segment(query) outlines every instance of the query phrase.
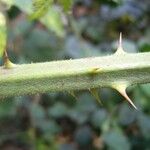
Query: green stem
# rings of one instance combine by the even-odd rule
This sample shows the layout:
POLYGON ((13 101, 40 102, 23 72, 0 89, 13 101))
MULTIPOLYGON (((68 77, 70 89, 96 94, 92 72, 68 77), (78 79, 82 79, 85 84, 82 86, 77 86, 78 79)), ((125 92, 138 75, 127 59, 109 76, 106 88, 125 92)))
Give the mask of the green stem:
POLYGON ((112 85, 125 83, 127 85, 146 83, 150 83, 150 52, 146 53, 130 54, 124 53, 120 54, 116 54, 109 56, 88 58, 71 60, 57 61, 50 62, 40 63, 27 64, 17 65, 13 68, 9 69, 5 69, 4 67, 0 67, 0 97, 6 97, 11 96, 28 94, 41 93, 52 91, 71 91, 78 90, 95 88, 104 87, 114 87, 112 85))

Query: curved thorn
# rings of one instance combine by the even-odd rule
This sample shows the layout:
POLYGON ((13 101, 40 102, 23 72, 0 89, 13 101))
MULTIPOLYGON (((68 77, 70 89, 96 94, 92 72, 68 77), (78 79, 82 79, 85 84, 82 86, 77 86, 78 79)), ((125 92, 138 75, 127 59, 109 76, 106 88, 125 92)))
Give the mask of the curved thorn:
POLYGON ((120 32, 119 41, 119 47, 122 47, 122 32, 120 32))
POLYGON ((5 48, 4 52, 3 58, 4 56, 4 62, 6 62, 8 58, 8 55, 6 49, 5 48))
POLYGON ((113 87, 126 99, 137 111, 137 108, 130 98, 128 96, 126 92, 126 90, 127 86, 125 85, 121 85, 113 87))
POLYGON ((119 40, 118 44, 118 48, 117 49, 116 54, 125 54, 125 51, 123 50, 122 41, 122 32, 120 32, 119 40))
POLYGON ((15 64, 12 63, 9 59, 6 49, 5 48, 3 57, 4 59, 4 68, 9 69, 13 68, 14 66, 15 68, 15 64))
POLYGON ((91 89, 89 89, 89 90, 94 98, 98 101, 97 102, 101 104, 102 106, 102 101, 100 100, 98 90, 93 88, 91 89))
POLYGON ((68 91, 69 94, 77 100, 77 96, 76 96, 74 91, 68 91))
POLYGON ((127 101, 137 110, 137 108, 130 98, 128 96, 125 90, 122 94, 120 91, 120 95, 121 93, 123 97, 124 96, 127 101))

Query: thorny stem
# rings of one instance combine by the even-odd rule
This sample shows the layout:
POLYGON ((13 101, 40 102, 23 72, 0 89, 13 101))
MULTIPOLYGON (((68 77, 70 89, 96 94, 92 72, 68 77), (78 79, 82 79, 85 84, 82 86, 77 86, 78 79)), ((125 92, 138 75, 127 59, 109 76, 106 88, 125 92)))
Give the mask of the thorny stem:
POLYGON ((130 85, 135 84, 150 83, 150 52, 146 53, 141 53, 133 54, 127 53, 123 50, 122 45, 122 35, 120 32, 120 37, 118 47, 116 53, 110 56, 101 57, 97 57, 71 60, 57 61, 41 63, 28 64, 18 65, 14 65, 8 58, 6 51, 4 53, 4 67, 0 67, 0 97, 6 97, 11 96, 28 94, 41 93, 52 91, 67 91, 75 96, 73 91, 78 90, 88 89, 96 99, 100 102, 96 88, 105 87, 110 87, 116 89, 136 110, 137 108, 131 100, 126 93, 126 88, 130 85))
POLYGON ((117 84, 126 84, 128 85, 144 83, 150 83, 150 53, 146 53, 130 54, 125 53, 125 54, 114 55, 102 57, 88 58, 71 60, 59 61, 47 62, 43 63, 27 64, 17 65, 11 69, 5 69, 4 67, 0 67, 0 96, 3 97, 18 95, 37 93, 40 92, 40 93, 52 91, 70 91, 86 89, 104 87, 112 87, 117 84))

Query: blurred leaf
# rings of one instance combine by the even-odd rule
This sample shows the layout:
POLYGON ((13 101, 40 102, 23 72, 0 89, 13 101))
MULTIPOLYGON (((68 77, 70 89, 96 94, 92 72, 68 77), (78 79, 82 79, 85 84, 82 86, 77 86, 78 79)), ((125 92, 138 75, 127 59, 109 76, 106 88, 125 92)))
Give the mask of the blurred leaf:
MULTIPOLYGON (((135 44, 135 43, 129 40, 124 39, 122 42, 123 48, 126 52, 132 53, 136 53, 137 52, 137 48, 135 44)), ((118 41, 116 41, 112 43, 112 48, 116 50, 118 46, 118 41)))
POLYGON ((144 137, 149 138, 150 138, 150 116, 145 115, 147 114, 142 113, 138 115, 138 124, 144 137))
POLYGON ((77 99, 76 104, 68 113, 69 117, 70 117, 74 120, 80 124, 81 124, 85 123, 88 119, 89 118, 89 114, 95 110, 97 110, 97 106, 95 102, 93 97, 88 93, 83 92, 85 93, 79 96, 78 97, 78 101, 77 99))
POLYGON ((60 130, 59 126, 57 125, 55 121, 51 120, 46 120, 46 119, 41 122, 43 123, 40 123, 38 127, 41 129, 44 134, 44 137, 47 139, 51 138, 54 134, 58 133, 60 130))
POLYGON ((138 103, 139 105, 140 106, 142 110, 148 110, 149 112, 150 102, 148 100, 150 97, 150 91, 149 93, 150 89, 150 84, 142 84, 144 85, 140 85, 133 90, 133 96, 136 101, 137 105, 138 103))
POLYGON ((91 93, 83 93, 83 94, 79 96, 79 100, 77 102, 75 108, 76 106, 77 111, 84 112, 85 113, 89 113, 97 109, 97 106, 95 101, 92 95, 89 94, 91 93))
POLYGON ((150 44, 144 43, 146 44, 144 44, 140 47, 140 51, 143 52, 149 52, 150 50, 150 44))
POLYGON ((148 32, 142 39, 141 37, 139 41, 138 42, 138 46, 140 51, 143 52, 149 52, 150 50, 150 43, 149 45, 150 37, 150 31, 148 31, 148 32))
POLYGON ((87 116, 89 115, 84 112, 82 112, 78 110, 76 109, 78 108, 73 108, 68 112, 68 116, 79 124, 83 124, 87 121, 89 116, 87 116))
POLYGON ((58 60, 58 55, 60 51, 59 50, 61 43, 58 38, 52 34, 50 34, 46 31, 38 28, 36 28, 29 34, 28 38, 24 41, 22 51, 23 56, 29 61, 37 62, 42 61, 55 60, 57 58, 58 60), (59 43, 56 42, 58 42, 59 40, 59 43))
POLYGON ((68 109, 66 105, 60 102, 58 102, 54 104, 54 106, 49 108, 48 112, 50 116, 57 117, 61 117, 67 115, 68 111, 68 109))
POLYGON ((80 128, 76 131, 75 135, 75 139, 78 144, 79 142, 79 145, 84 146, 89 145, 92 141, 92 132, 91 128, 87 126, 84 126, 80 128))
POLYGON ((47 13, 40 19, 43 24, 50 30, 55 32, 58 36, 63 37, 65 33, 64 30, 63 21, 62 23, 61 12, 57 9, 59 8, 54 7, 51 7, 47 13))
POLYGON ((128 125, 132 123, 136 120, 137 114, 136 110, 131 109, 128 105, 129 104, 122 104, 119 109, 120 109, 119 116, 118 121, 119 119, 119 122, 123 125, 128 125))
POLYGON ((63 7, 65 12, 69 11, 72 5, 73 1, 74 0, 59 0, 59 2, 63 7))
POLYGON ((130 40, 123 40, 123 47, 125 51, 131 53, 129 52, 133 53, 136 53, 137 52, 137 48, 134 42, 130 40))
POLYGON ((1 58, 6 47, 6 22, 5 17, 0 11, 0 56, 1 58))
POLYGON ((14 2, 15 7, 16 6, 22 11, 28 14, 29 14, 33 12, 32 4, 32 0, 13 0, 14 2))
POLYGON ((85 57, 100 56, 101 54, 101 52, 95 47, 89 43, 85 41, 82 41, 73 36, 69 36, 66 41, 65 49, 66 53, 66 55, 67 55, 72 58, 80 58, 85 57))
POLYGON ((108 150, 130 150, 130 144, 125 135, 122 135, 124 134, 120 131, 116 130, 112 130, 106 133, 104 133, 103 137, 104 141, 108 147, 108 150))
POLYGON ((53 0, 33 0, 33 12, 30 16, 31 19, 37 19, 43 16, 47 13, 49 9, 52 4, 53 0))
POLYGON ((91 118, 91 120, 92 124, 96 127, 100 127, 104 122, 107 118, 108 116, 106 115, 108 115, 105 109, 99 109, 101 110, 96 110, 93 114, 91 118))
POLYGON ((1 2, 5 3, 9 9, 13 4, 14 2, 14 0, 1 0, 1 2))
POLYGON ((112 6, 116 6, 122 3, 123 0, 99 0, 100 3, 103 3, 101 2, 108 4, 112 6))
POLYGON ((146 84, 140 85, 140 89, 144 92, 145 95, 146 93, 147 97, 149 96, 150 98, 150 83, 148 84, 146 84))
POLYGON ((38 139, 36 142, 36 150, 44 150, 48 149, 48 146, 46 145, 44 140, 42 139, 38 139))
POLYGON ((57 8, 52 6, 53 0, 34 0, 32 5, 32 1, 30 0, 23 1, 17 0, 15 0, 15 5, 20 8, 20 9, 28 14, 30 19, 40 19, 40 20, 50 31, 54 31, 58 36, 63 37, 65 33, 62 21, 61 14, 60 10, 57 8), (27 7, 24 7, 25 6, 27 7))
POLYGON ((31 118, 33 125, 37 126, 36 127, 41 125, 39 124, 43 124, 42 123, 46 116, 45 117, 45 112, 41 105, 34 103, 30 105, 30 112, 31 118))
POLYGON ((16 106, 15 107, 14 101, 10 100, 11 99, 7 99, 5 100, 0 102, 0 119, 6 117, 11 116, 15 114, 15 110, 16 106))
MULTIPOLYGON (((62 145, 60 145, 60 149, 59 150, 77 150, 75 145, 66 143, 66 144, 62 144, 62 145)), ((58 150, 58 149, 57 150, 58 150)))
POLYGON ((20 36, 21 37, 22 37, 27 34, 29 33, 27 32, 31 30, 29 29, 31 29, 33 25, 31 21, 30 23, 26 18, 27 17, 21 17, 20 19, 15 21, 15 25, 10 27, 10 28, 8 32, 8 36, 10 36, 7 38, 14 38, 14 39, 20 36))
POLYGON ((36 150, 50 150, 48 149, 53 150, 58 150, 59 149, 59 145, 58 145, 56 140, 53 138, 49 138, 47 143, 46 141, 45 143, 45 138, 44 140, 41 136, 41 138, 38 138, 36 141, 36 150))
POLYGON ((64 28, 62 22, 60 10, 59 12, 57 8, 51 7, 53 0, 34 0, 33 5, 31 0, 24 0, 26 1, 19 0, 15 0, 14 3, 14 5, 18 7, 19 9, 28 14, 30 14, 32 15, 28 18, 34 19, 38 19, 36 18, 43 17, 40 19, 43 24, 49 29, 53 31, 59 36, 64 36, 64 28))

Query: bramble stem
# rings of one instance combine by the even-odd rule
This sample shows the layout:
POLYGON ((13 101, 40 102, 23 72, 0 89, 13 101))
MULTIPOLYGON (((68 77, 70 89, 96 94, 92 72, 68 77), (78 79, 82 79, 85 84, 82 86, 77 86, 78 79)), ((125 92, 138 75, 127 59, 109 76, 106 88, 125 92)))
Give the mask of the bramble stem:
POLYGON ((9 69, 5 69, 4 67, 0 67, 0 97, 6 97, 11 96, 28 94, 41 93, 52 91, 71 91, 78 90, 95 88, 104 87, 110 87, 114 84, 126 83, 128 85, 146 83, 150 83, 150 52, 145 53, 139 53, 133 54, 125 53, 116 55, 116 54, 109 56, 99 57, 95 57, 80 59, 60 61, 47 62, 43 63, 38 63, 17 65, 13 68, 9 69))

